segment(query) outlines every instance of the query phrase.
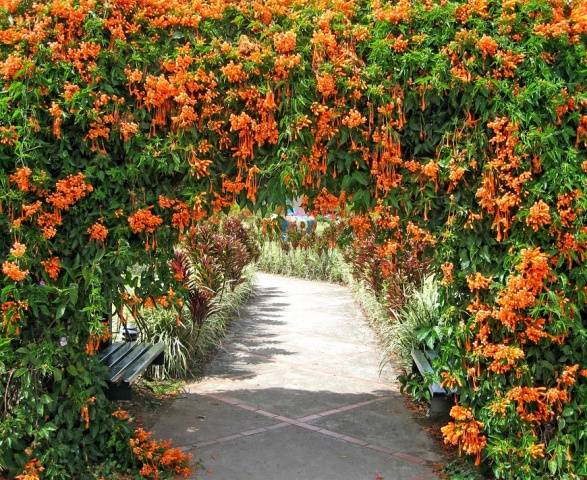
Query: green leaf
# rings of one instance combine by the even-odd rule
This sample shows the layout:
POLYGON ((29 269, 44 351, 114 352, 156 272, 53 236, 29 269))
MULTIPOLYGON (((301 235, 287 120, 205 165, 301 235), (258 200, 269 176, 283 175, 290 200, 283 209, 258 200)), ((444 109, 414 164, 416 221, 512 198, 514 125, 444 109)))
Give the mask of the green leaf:
POLYGON ((553 459, 548 461, 548 468, 551 474, 554 475, 557 471, 558 468, 556 460, 553 459))

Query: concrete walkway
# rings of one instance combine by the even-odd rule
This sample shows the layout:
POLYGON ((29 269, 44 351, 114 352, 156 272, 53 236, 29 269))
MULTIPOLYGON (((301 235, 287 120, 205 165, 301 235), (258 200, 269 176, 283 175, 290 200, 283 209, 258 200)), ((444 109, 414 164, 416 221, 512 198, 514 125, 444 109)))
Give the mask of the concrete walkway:
POLYGON ((349 291, 341 286, 264 274, 259 274, 256 280, 257 294, 235 324, 221 351, 210 364, 203 380, 188 386, 186 394, 174 402, 160 417, 153 429, 158 437, 172 439, 175 444, 190 450, 203 465, 194 478, 221 480, 414 480, 435 479, 431 465, 443 461, 434 444, 404 405, 395 380, 397 373, 388 368, 380 372, 380 353, 375 339, 349 291))

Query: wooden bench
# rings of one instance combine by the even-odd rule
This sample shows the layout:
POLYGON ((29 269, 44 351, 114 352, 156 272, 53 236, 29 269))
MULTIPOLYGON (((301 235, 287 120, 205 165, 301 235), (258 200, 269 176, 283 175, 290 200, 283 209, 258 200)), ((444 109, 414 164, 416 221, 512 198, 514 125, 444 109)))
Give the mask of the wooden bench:
POLYGON ((115 400, 127 400, 131 398, 131 386, 142 373, 152 364, 159 365, 163 364, 164 358, 164 343, 150 344, 133 341, 128 341, 124 342, 114 342, 99 353, 98 356, 99 361, 109 368, 107 379, 109 386, 107 393, 108 398, 115 400))
MULTIPOLYGON (((458 392, 455 390, 447 390, 438 383, 434 382, 429 385, 431 395, 429 416, 434 417, 445 416, 449 413, 452 403, 452 396, 458 392)), ((413 349, 411 353, 413 361, 413 368, 414 372, 418 372, 422 377, 435 373, 431 363, 439 356, 433 350, 425 350, 413 349)))

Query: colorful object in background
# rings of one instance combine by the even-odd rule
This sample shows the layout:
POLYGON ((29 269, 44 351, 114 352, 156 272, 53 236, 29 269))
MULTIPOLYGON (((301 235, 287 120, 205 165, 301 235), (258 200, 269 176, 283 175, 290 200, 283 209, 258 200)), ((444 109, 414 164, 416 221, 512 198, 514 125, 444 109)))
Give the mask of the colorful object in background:
POLYGON ((283 239, 286 240, 286 234, 288 229, 296 228, 305 229, 306 233, 311 233, 316 230, 317 223, 315 217, 311 215, 307 215, 301 207, 296 208, 298 209, 288 211, 288 215, 281 219, 281 227, 283 239))
POLYGON ((312 215, 308 215, 302 205, 303 199, 301 198, 297 198, 288 210, 287 215, 281 222, 282 227, 283 241, 287 240, 287 236, 286 234, 287 230, 292 228, 305 229, 305 232, 309 234, 316 230, 317 223, 315 217, 312 215))

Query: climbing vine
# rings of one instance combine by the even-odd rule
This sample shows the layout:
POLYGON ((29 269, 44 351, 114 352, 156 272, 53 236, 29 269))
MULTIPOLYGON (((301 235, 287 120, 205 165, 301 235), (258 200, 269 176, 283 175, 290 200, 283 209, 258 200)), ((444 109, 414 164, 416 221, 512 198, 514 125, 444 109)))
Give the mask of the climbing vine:
POLYGON ((402 255, 398 245, 411 244, 434 262, 446 285, 440 370, 446 384, 459 385, 459 399, 444 437, 501 478, 576 478, 587 474, 586 422, 587 382, 585 299, 587 129, 586 56, 587 4, 584 0, 365 1, 227 0, 50 0, 0 0, 0 222, 1 302, 0 377, 0 471, 47 478, 81 478, 93 465, 113 458, 122 467, 133 465, 129 430, 106 402, 95 350, 107 335, 106 316, 124 308, 127 286, 145 303, 183 289, 168 266, 174 244, 203 218, 235 203, 266 208, 303 193, 315 210, 323 213, 344 207, 359 214, 351 220, 358 242, 374 228, 387 275, 402 255), (129 267, 143 265, 138 277, 129 267))

